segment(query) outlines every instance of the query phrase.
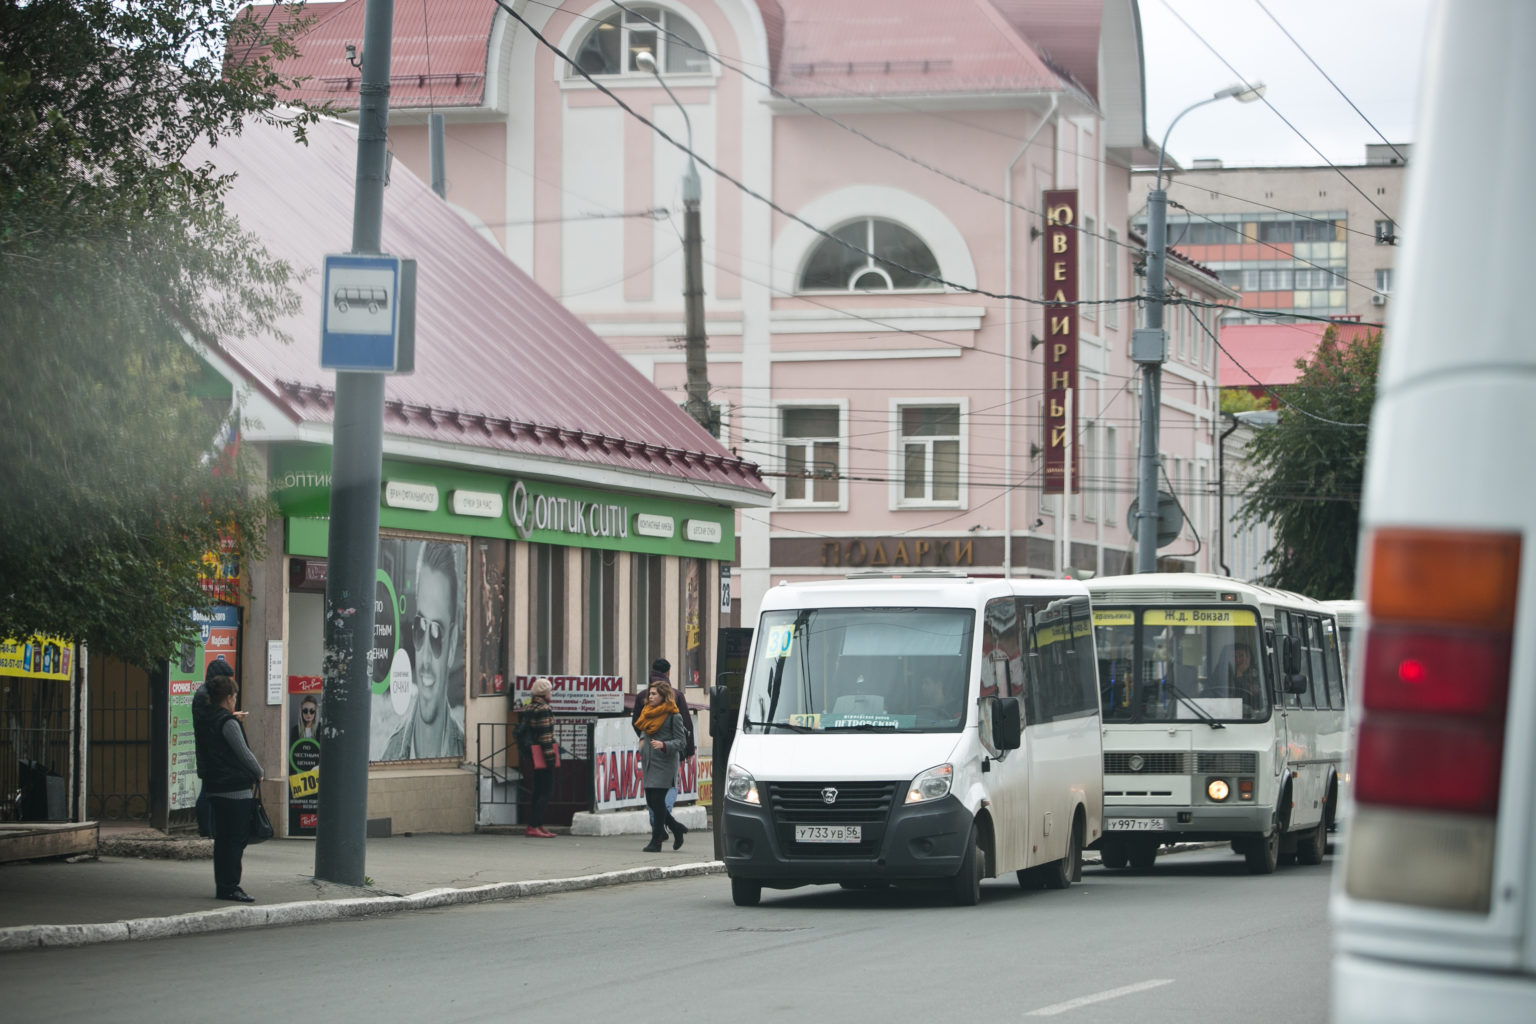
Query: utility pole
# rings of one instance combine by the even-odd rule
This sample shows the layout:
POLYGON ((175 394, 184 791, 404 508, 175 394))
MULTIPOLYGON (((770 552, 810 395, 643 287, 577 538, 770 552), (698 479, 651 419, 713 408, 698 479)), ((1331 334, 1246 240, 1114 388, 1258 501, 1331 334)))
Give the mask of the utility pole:
MULTIPOLYGON (((337 371, 334 413, 326 602, 323 706, 315 870, 317 879, 353 886, 364 885, 371 692, 370 655, 373 649, 382 452, 384 373, 337 371)), ((362 54, 352 253, 380 254, 394 0, 367 0, 362 54)))
POLYGON ((1163 159, 1171 130, 1184 115, 1201 106, 1231 97, 1245 104, 1262 97, 1266 88, 1262 83, 1243 83, 1218 91, 1210 97, 1190 105, 1174 117, 1163 137, 1154 188, 1148 192, 1146 326, 1132 331, 1131 359, 1142 367, 1141 422, 1137 508, 1135 519, 1137 547, 1136 573, 1155 573, 1157 565, 1157 536, 1160 517, 1157 482, 1159 463, 1159 435, 1161 370, 1167 354, 1164 320, 1166 248, 1166 192, 1162 187, 1163 159))
POLYGON ((662 77, 653 55, 647 51, 636 54, 635 63, 640 69, 651 73, 677 106, 685 122, 689 160, 683 179, 685 272, 684 293, 685 303, 686 409, 690 416, 713 435, 718 429, 709 400, 709 386, 707 376, 707 339, 704 322, 700 212, 701 185, 693 153, 693 139, 689 114, 662 77))

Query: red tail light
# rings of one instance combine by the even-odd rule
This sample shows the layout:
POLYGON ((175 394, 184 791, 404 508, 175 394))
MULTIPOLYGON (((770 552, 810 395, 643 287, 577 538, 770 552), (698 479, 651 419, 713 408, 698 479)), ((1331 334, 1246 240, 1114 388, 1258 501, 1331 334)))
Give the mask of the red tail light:
POLYGON ((1356 800, 1360 803, 1488 815, 1497 812, 1511 659, 1512 628, 1518 588, 1520 537, 1508 535, 1451 533, 1416 530, 1381 530, 1374 536, 1370 562, 1369 618, 1362 685, 1363 714, 1357 748, 1356 800))

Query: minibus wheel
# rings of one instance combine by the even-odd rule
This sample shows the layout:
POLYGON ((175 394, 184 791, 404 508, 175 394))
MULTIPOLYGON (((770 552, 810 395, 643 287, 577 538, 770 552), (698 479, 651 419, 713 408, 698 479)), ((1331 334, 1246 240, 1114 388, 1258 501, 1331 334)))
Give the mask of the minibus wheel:
POLYGON ((951 880, 951 896, 956 906, 973 906, 979 903, 981 882, 985 874, 986 863, 985 852, 980 848, 978 830, 973 823, 966 845, 966 851, 959 870, 951 880))
POLYGON ((1151 871, 1154 866, 1159 844, 1156 840, 1141 839, 1134 842, 1130 845, 1128 856, 1130 866, 1133 871, 1143 873, 1151 871))
POLYGON ((1121 842, 1105 840, 1100 843, 1099 853, 1102 866, 1109 869, 1122 869, 1126 867, 1128 862, 1128 853, 1126 848, 1121 842))
POLYGON ((1325 814, 1319 821, 1315 828, 1296 840, 1296 855, 1299 863, 1307 865, 1320 865, 1324 862, 1327 844, 1327 815, 1325 814))
POLYGON ((1060 860, 1044 866, 1040 870, 1044 887, 1050 889, 1066 889, 1076 880, 1080 880, 1081 874, 1082 840, 1082 822, 1080 818, 1075 818, 1069 834, 1069 841, 1065 856, 1060 860))
POLYGON ((760 903, 762 887, 761 883, 754 880, 733 877, 730 879, 733 902, 738 907, 756 906, 760 903))

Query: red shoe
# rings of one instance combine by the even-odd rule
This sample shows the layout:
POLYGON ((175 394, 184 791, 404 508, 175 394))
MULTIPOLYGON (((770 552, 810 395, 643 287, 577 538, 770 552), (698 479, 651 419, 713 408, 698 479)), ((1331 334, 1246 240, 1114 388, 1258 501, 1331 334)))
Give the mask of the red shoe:
POLYGON ((529 837, 542 837, 543 833, 543 830, 536 827, 530 826, 525 829, 525 835, 529 837))
POLYGON ((556 833, 540 828, 537 833, 540 838, 554 838, 558 837, 556 833))

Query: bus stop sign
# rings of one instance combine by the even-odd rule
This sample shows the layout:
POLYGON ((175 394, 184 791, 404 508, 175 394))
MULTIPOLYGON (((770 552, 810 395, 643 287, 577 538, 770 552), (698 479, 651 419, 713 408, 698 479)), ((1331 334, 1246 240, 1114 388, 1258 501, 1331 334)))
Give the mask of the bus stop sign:
POLYGON ((325 369, 360 372, 411 373, 414 367, 415 261, 384 254, 332 254, 325 256, 323 290, 321 365, 325 369))

